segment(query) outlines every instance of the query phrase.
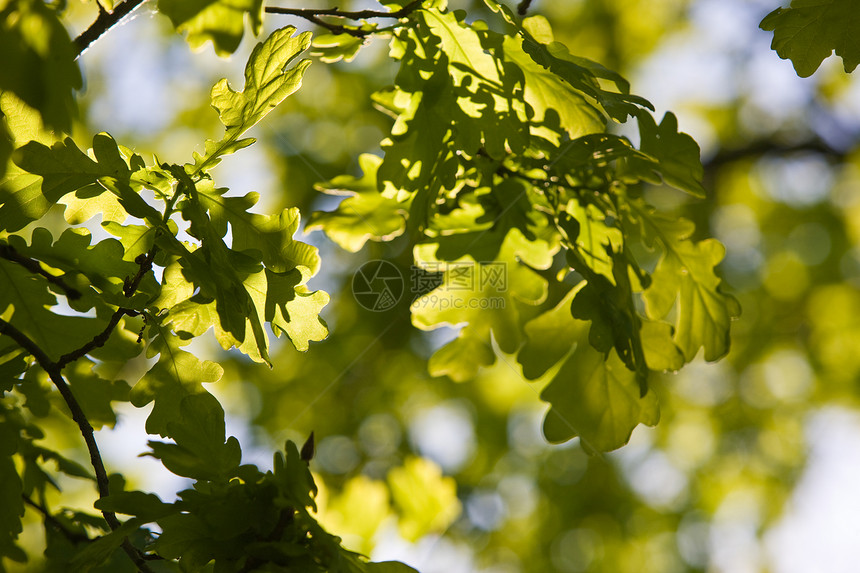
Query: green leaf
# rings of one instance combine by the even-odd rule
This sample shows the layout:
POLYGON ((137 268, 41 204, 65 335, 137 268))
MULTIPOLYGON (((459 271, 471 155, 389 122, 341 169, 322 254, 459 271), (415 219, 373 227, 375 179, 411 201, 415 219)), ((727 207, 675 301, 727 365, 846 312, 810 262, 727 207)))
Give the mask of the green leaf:
MULTIPOLYGON (((162 278, 162 287, 158 297, 149 304, 150 308, 163 309, 171 309, 180 303, 189 299, 193 296, 195 288, 192 282, 187 281, 182 273, 182 266, 176 258, 165 267, 162 278)), ((193 332, 193 329, 188 332, 193 332)))
POLYGON ((456 339, 438 351, 442 355, 433 362, 434 374, 447 374, 454 380, 464 380, 474 375, 478 364, 472 360, 478 356, 478 362, 487 362, 490 353, 481 346, 489 347, 490 333, 504 352, 513 353, 519 347, 522 335, 517 304, 537 305, 546 298, 547 281, 532 269, 545 269, 550 266, 555 248, 544 240, 529 241, 519 229, 501 229, 488 232, 468 233, 439 237, 436 241, 417 245, 414 250, 416 265, 426 270, 444 272, 442 283, 432 291, 417 298, 411 306, 413 324, 424 331, 444 326, 468 323, 456 339))
POLYGON ((0 109, 0 181, 5 176, 7 169, 7 165, 11 157, 13 149, 13 143, 12 136, 6 125, 5 116, 0 109))
POLYGON ((141 523, 151 522, 180 510, 173 504, 166 504, 155 494, 138 491, 122 491, 97 499, 93 507, 102 511, 109 511, 137 517, 141 523))
POLYGON ((146 353, 149 359, 159 353, 159 360, 130 391, 130 401, 137 407, 142 407, 154 400, 155 404, 146 422, 146 431, 151 434, 170 435, 170 422, 182 419, 181 402, 187 396, 205 393, 202 383, 218 382, 223 374, 221 366, 210 361, 201 361, 192 354, 180 349, 177 338, 164 333, 157 329, 157 335, 152 341, 146 353))
POLYGON ((300 453, 295 443, 288 440, 285 444, 285 455, 280 452, 275 453, 273 463, 273 475, 280 489, 280 496, 284 498, 281 503, 297 508, 310 508, 316 512, 317 507, 313 497, 317 494, 318 490, 310 471, 308 463, 301 459, 300 453))
POLYGON ((95 477, 91 471, 85 468, 77 462, 69 459, 54 451, 33 445, 28 446, 29 455, 34 458, 39 457, 44 462, 52 461, 56 463, 57 470, 68 475, 92 481, 95 481, 95 477))
MULTIPOLYGON (((523 39, 510 37, 505 37, 505 60, 515 64, 523 72, 525 87, 524 97, 535 113, 531 120, 539 124, 548 121, 548 113, 554 113, 560 126, 565 129, 571 138, 604 131, 606 123, 599 109, 592 104, 581 91, 576 89, 560 75, 540 65, 523 51, 523 39)), ((537 127, 533 131, 557 143, 560 139, 559 135, 548 129, 537 127)))
POLYGON ((21 382, 18 387, 18 391, 27 399, 22 406, 30 411, 33 415, 39 418, 47 417, 51 412, 51 403, 49 398, 53 389, 44 372, 39 369, 33 368, 29 368, 25 372, 21 382))
POLYGON ((306 227, 306 231, 322 229, 328 237, 342 248, 351 252, 358 252, 369 239, 376 241, 389 241, 402 234, 406 227, 406 217, 409 207, 409 201, 401 202, 377 191, 377 171, 382 162, 380 157, 370 154, 362 154, 359 158, 359 164, 363 172, 363 177, 339 176, 326 183, 316 185, 317 190, 333 195, 348 195, 333 212, 312 212, 306 227))
POLYGON ((247 15, 255 35, 260 33, 262 25, 262 0, 159 0, 158 9, 170 18, 178 32, 187 34, 187 40, 192 48, 201 48, 208 40, 212 41, 216 53, 225 57, 237 49, 242 39, 247 15))
POLYGON ((430 460, 416 457, 408 457, 401 467, 392 468, 387 477, 393 500, 399 511, 399 532, 405 539, 414 542, 429 532, 443 532, 460 514, 462 508, 457 496, 455 479, 443 475, 440 468, 430 460))
POLYGON ((24 514, 24 506, 22 498, 22 483, 15 466, 12 455, 16 450, 18 439, 18 430, 6 417, 7 411, 5 406, 0 405, 0 554, 18 562, 26 562, 26 554, 16 543, 18 536, 23 530, 21 519, 24 514))
POLYGON ((87 545, 75 555, 69 564, 72 572, 78 572, 89 571, 93 568, 102 564, 113 554, 128 537, 132 533, 139 528, 141 520, 133 519, 124 523, 114 530, 87 545))
POLYGON ((682 351, 674 342, 674 328, 667 323, 643 319, 640 332, 640 338, 646 362, 649 369, 656 371, 668 371, 675 372, 685 365, 685 357, 682 351))
POLYGON ((274 333, 278 336, 283 332, 288 336, 296 349, 300 351, 308 351, 309 341, 323 341, 328 335, 328 329, 325 322, 320 316, 322 309, 330 300, 329 295, 322 291, 310 291, 296 281, 305 282, 308 277, 297 270, 281 274, 266 270, 267 286, 265 308, 265 318, 271 325, 274 333))
POLYGON ((368 573, 417 573, 417 571, 404 563, 392 561, 386 561, 384 562, 372 562, 366 564, 365 569, 368 573))
POLYGON ((85 223, 97 215, 101 217, 103 223, 108 222, 121 223, 126 220, 128 214, 116 195, 109 193, 103 193, 104 189, 99 184, 93 184, 79 189, 73 193, 67 194, 57 201, 65 206, 64 217, 68 223, 75 225, 85 223))
POLYGON ((314 37, 312 43, 311 55, 319 57, 322 62, 328 63, 332 63, 340 61, 351 62, 357 54, 360 48, 366 44, 367 39, 348 34, 321 34, 314 37))
POLYGON ((628 160, 633 172, 645 179, 654 183, 661 181, 653 175, 660 174, 664 183, 703 199, 707 195, 701 183, 704 171, 700 161, 700 150, 698 144, 687 134, 678 132, 677 118, 671 112, 667 112, 658 127, 649 113, 638 113, 638 119, 641 142, 640 147, 641 151, 657 161, 658 166, 653 166, 650 161, 643 160, 641 156, 631 155, 628 160))
POLYGON ((138 256, 147 254, 154 245, 157 232, 157 229, 151 227, 140 225, 121 225, 115 221, 107 221, 101 225, 109 232, 115 236, 119 237, 119 241, 123 248, 122 260, 133 262, 138 256))
POLYGON ((154 549, 158 554, 166 559, 181 559, 187 571, 200 571, 211 560, 213 555, 224 542, 213 538, 205 522, 192 512, 168 516, 158 522, 163 531, 154 544, 154 549))
POLYGON ((106 425, 112 428, 116 423, 116 415, 111 405, 111 401, 127 401, 130 389, 127 383, 123 381, 109 381, 102 378, 93 371, 95 363, 89 360, 81 359, 71 364, 64 372, 70 383, 72 391, 93 428, 97 430, 106 425))
MULTIPOLYGON (((643 397, 647 391, 648 370, 640 336, 641 320, 636 310, 633 298, 633 291, 629 275, 627 257, 621 253, 615 253, 607 249, 613 261, 613 272, 614 284, 601 275, 584 273, 587 280, 586 285, 579 290, 571 304, 571 313, 575 318, 591 321, 588 338, 590 344, 597 350, 604 354, 613 348, 626 366, 636 374, 636 379, 643 397)), ((583 266, 575 263, 575 268, 585 270, 583 266)), ((568 257, 575 256, 574 252, 568 251, 568 257)))
POLYGON ((55 314, 49 309, 57 304, 57 299, 49 290, 49 283, 42 277, 31 273, 19 265, 0 258, 0 315, 28 337, 53 360, 79 347, 82 341, 89 341, 105 328, 106 321, 97 318, 93 318, 55 314), (76 336, 69 336, 69 332, 74 332, 76 336))
POLYGON ((4 348, 0 348, 0 392, 7 392, 11 391, 15 384, 23 373, 27 370, 29 365, 28 358, 28 354, 8 338, 3 341, 4 348))
POLYGON ((266 216, 247 212, 259 199, 258 193, 250 193, 241 198, 222 196, 226 189, 216 189, 210 181, 203 181, 197 184, 201 206, 207 210, 212 224, 221 237, 226 234, 228 222, 232 231, 232 250, 247 254, 262 262, 267 269, 277 272, 285 272, 301 267, 306 268, 312 274, 316 274, 320 264, 318 250, 312 246, 293 239, 300 225, 300 214, 297 208, 284 209, 279 215, 266 216))
POLYGON ((681 222, 658 215, 631 202, 641 220, 646 239, 659 242, 665 251, 653 273, 651 285, 643 292, 647 315, 653 319, 663 319, 677 303, 674 340, 688 362, 694 358, 700 348, 704 348, 704 359, 711 361, 719 359, 729 352, 730 341, 730 325, 732 318, 739 316, 740 310, 737 300, 719 290, 720 280, 714 272, 715 267, 725 255, 725 248, 716 240, 708 239, 695 243, 689 239, 693 229, 689 222, 681 222))
POLYGON ((4 54, 4 63, 0 70, 0 92, 11 91, 30 107, 37 109, 47 126, 66 132, 71 132, 72 120, 76 114, 73 91, 82 87, 82 78, 76 62, 72 41, 53 7, 39 0, 17 0, 13 2, 5 2, 0 9, 0 53, 4 54))
POLYGON ((582 282, 569 291, 557 305, 526 323, 524 327, 526 342, 518 354, 517 359, 522 366, 524 377, 530 380, 536 380, 565 357, 583 336, 588 325, 583 321, 572 320, 570 306, 574 297, 586 283, 582 282))
POLYGON ((464 25, 457 19, 458 14, 462 19, 463 13, 449 12, 444 12, 431 8, 426 8, 418 13, 433 34, 441 40, 441 47, 446 57, 456 84, 461 84, 463 79, 466 75, 465 69, 487 81, 499 83, 499 74, 493 56, 486 51, 482 45, 479 36, 472 28, 464 25))
POLYGON ((852 72, 860 62, 860 37, 856 34, 860 26, 860 13, 854 0, 793 0, 789 8, 778 8, 766 16, 759 25, 764 30, 774 32, 771 48, 775 50, 780 58, 791 60, 799 77, 808 77, 816 71, 823 60, 834 52, 843 59, 844 70, 848 73, 852 72))
POLYGON ((240 136, 261 120, 287 97, 299 89, 304 72, 310 64, 310 60, 302 60, 290 69, 285 69, 299 54, 310 46, 311 35, 308 31, 292 37, 296 29, 290 25, 275 31, 263 43, 258 43, 250 55, 245 68, 245 85, 242 91, 236 93, 224 78, 213 86, 211 93, 212 106, 218 111, 221 122, 226 128, 226 132, 220 143, 207 143, 204 157, 195 154, 195 168, 197 172, 205 171, 215 165, 218 157, 248 145, 251 141, 239 141, 240 136))
MULTIPOLYGON (((509 10, 505 9, 506 19, 518 28, 519 34, 522 38, 521 51, 526 53, 537 64, 568 83, 573 90, 593 100, 593 106, 618 122, 625 122, 627 117, 639 115, 644 109, 654 110, 653 105, 645 99, 629 93, 629 83, 618 74, 609 70, 602 66, 584 58, 572 56, 563 44, 552 41, 552 34, 548 23, 531 20, 525 21, 522 26, 515 22, 509 10), (618 91, 603 90, 600 79, 608 80, 614 83, 618 91), (540 35, 540 39, 531 34, 532 29, 540 35)), ((498 5, 490 7, 499 9, 498 5)))
POLYGON ((659 420, 659 410, 657 400, 652 390, 640 398, 640 389, 634 372, 630 371, 612 349, 607 357, 584 341, 580 341, 576 348, 541 394, 541 399, 552 404, 544 419, 543 432, 547 440, 553 443, 561 443, 579 435, 584 448, 592 452, 604 452, 616 449, 627 443, 634 428, 640 423, 654 426, 659 420))
POLYGON ((496 357, 488 338, 486 330, 478 326, 467 325, 461 329, 456 339, 443 346, 432 355, 428 363, 428 371, 433 376, 447 376, 456 382, 465 382, 474 379, 477 375, 480 367, 488 367, 494 365, 496 357))
POLYGON ((599 275, 614 283, 615 279, 614 268, 614 262, 610 252, 623 250, 624 236, 622 229, 598 207, 589 204, 583 205, 576 201, 570 201, 566 208, 567 215, 575 221, 579 231, 574 238, 574 244, 567 246, 575 248, 577 255, 588 269, 573 267, 585 276, 590 271, 599 275))
POLYGON ((325 324, 317 314, 328 301, 328 295, 321 292, 310 293, 303 285, 319 268, 317 248, 292 239, 299 226, 298 209, 286 209, 279 215, 268 217, 247 212, 257 200, 256 193, 240 197, 223 197, 224 189, 217 189, 210 180, 203 180, 194 187, 180 204, 183 217, 192 223, 187 231, 202 242, 194 252, 186 250, 178 260, 185 280, 200 290, 199 295, 174 305, 169 312, 168 321, 175 329, 197 336, 213 325, 218 342, 226 349, 234 346, 256 361, 268 363, 268 342, 263 323, 269 321, 277 335, 285 331, 299 350, 307 350, 308 340, 322 340, 327 334, 325 324), (232 232, 233 249, 223 242, 229 227, 232 232))
POLYGON ((201 290, 199 298, 207 303, 214 300, 218 323, 225 334, 229 333, 230 339, 219 338, 220 342, 227 348, 234 345, 257 361, 268 362, 268 341, 262 326, 266 290, 264 270, 252 257, 233 251, 222 240, 222 229, 218 229, 209 218, 202 205, 199 194, 192 191, 188 200, 182 202, 182 216, 191 223, 188 232, 201 241, 201 246, 193 252, 189 251, 179 259, 185 278, 201 290))
POLYGON ((0 197, 4 198, 4 203, 0 208, 0 228, 14 231, 41 217, 65 195, 86 187, 92 197, 99 195, 99 187, 93 185, 98 181, 103 188, 111 191, 128 213, 134 216, 148 219, 156 225, 160 222, 160 214, 147 204, 130 186, 131 171, 127 161, 122 155, 115 141, 107 134, 101 133, 93 138, 93 150, 94 160, 78 148, 72 139, 68 138, 49 147, 37 142, 30 142, 15 151, 15 163, 27 172, 43 177, 39 188, 33 187, 37 183, 28 176, 18 178, 0 189, 0 197))
POLYGON ((223 409, 215 397, 206 392, 190 394, 181 399, 178 410, 179 416, 167 422, 167 434, 175 440, 175 444, 151 441, 147 443, 153 451, 147 454, 160 459, 166 468, 175 474, 199 480, 219 481, 225 480, 235 472, 241 460, 241 449, 235 437, 226 439, 224 413, 223 409))
POLYGON ((135 305, 122 293, 125 277, 134 276, 140 267, 136 264, 123 259, 123 248, 119 241, 112 239, 105 239, 90 246, 91 234, 84 228, 66 229, 56 241, 52 241, 51 233, 43 228, 35 228, 30 245, 26 245, 20 237, 10 236, 9 243, 20 254, 35 259, 48 266, 64 271, 60 276, 70 286, 76 289, 82 296, 81 300, 71 300, 70 304, 81 312, 93 307, 98 302, 107 302, 119 306, 130 307, 135 305))

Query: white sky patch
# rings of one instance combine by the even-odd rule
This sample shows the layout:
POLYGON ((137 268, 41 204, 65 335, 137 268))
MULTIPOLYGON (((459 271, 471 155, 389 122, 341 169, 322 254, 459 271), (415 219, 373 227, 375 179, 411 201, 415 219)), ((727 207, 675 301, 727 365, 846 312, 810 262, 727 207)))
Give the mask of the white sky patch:
POLYGON ((775 573, 856 573, 860 560, 860 444, 860 413, 839 407, 831 407, 818 411, 807 424, 807 438, 811 448, 807 468, 796 487, 782 519, 764 536, 766 553, 775 573))
POLYGON ((147 444, 148 440, 163 441, 160 436, 147 434, 144 428, 146 419, 152 409, 152 403, 143 408, 137 408, 129 403, 114 404, 118 420, 115 430, 106 428, 95 432, 95 436, 109 473, 114 472, 122 472, 129 481, 128 488, 154 493, 163 501, 169 503, 175 500, 178 492, 191 487, 192 480, 180 477, 167 470, 158 459, 149 456, 139 457, 150 449, 147 444))
POLYGON ((423 573, 473 573, 476 569, 472 550, 464 544, 458 544, 437 535, 426 535, 413 544, 399 536, 396 527, 392 525, 381 530, 378 536, 378 542, 370 557, 372 561, 400 561, 409 565, 423 573))
POLYGON ((440 465, 446 473, 453 473, 460 469, 468 460, 475 448, 474 430, 470 414, 463 406, 452 401, 420 412, 409 426, 409 436, 422 456, 427 457, 440 465))

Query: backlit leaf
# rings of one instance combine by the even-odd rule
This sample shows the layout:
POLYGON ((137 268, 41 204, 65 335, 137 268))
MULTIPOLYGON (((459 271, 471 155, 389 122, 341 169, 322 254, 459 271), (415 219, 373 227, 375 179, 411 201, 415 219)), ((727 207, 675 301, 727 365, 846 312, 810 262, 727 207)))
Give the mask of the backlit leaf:
POLYGON ((253 33, 259 35, 262 25, 262 0, 159 0, 158 9, 170 18, 178 32, 187 34, 187 39, 192 48, 201 48, 207 41, 211 40, 217 53, 222 56, 227 56, 237 49, 243 36, 246 16, 250 22, 253 33))
POLYGON ((390 471, 387 478, 394 501, 400 512, 399 525, 400 534, 406 539, 413 542, 428 533, 443 531, 458 517, 461 511, 461 506, 456 494, 456 483, 452 478, 443 476, 440 468, 430 460, 410 456, 404 462, 402 467, 396 467, 390 471))
POLYGON ((543 432, 546 439, 553 443, 561 443, 579 435, 584 447, 593 452, 604 452, 616 449, 627 443, 633 430, 638 424, 655 425, 659 420, 659 410, 656 398, 652 390, 640 398, 640 388, 634 372, 630 371, 613 350, 606 356, 585 341, 581 341, 553 379, 541 393, 541 399, 552 404, 544 419, 543 432))
POLYGON ((771 46, 782 59, 790 59, 799 77, 807 77, 813 74, 824 60, 834 52, 843 59, 844 71, 851 73, 860 62, 860 37, 856 34, 860 26, 860 13, 854 0, 793 0, 789 8, 778 8, 766 16, 759 25, 763 30, 772 31, 774 35, 771 46))
POLYGON ((299 54, 310 46, 311 36, 308 31, 293 37, 296 28, 290 26, 274 31, 264 42, 257 44, 250 56, 245 68, 245 85, 242 91, 234 91, 226 79, 220 80, 211 90, 212 106, 218 111, 221 122, 226 128, 226 133, 221 141, 211 145, 207 143, 205 157, 195 156, 195 164, 197 172, 206 170, 215 164, 218 157, 250 144, 239 141, 240 136, 257 123, 286 98, 300 88, 304 72, 310 64, 310 60, 302 60, 290 69, 285 69, 299 54))
POLYGON ((179 417, 173 419, 167 423, 167 431, 169 436, 174 439, 175 444, 150 441, 151 455, 161 460, 165 467, 175 474, 200 480, 225 480, 237 469, 242 456, 238 441, 233 436, 226 440, 225 429, 224 412, 217 399, 207 392, 187 394, 179 403, 179 417))
POLYGON ((677 221, 658 216, 643 209, 637 209, 637 214, 641 217, 643 229, 653 240, 657 240, 665 251, 652 275, 652 283, 643 293, 648 316, 654 319, 663 319, 677 302, 674 340, 688 361, 692 360, 700 348, 704 348, 705 360, 716 360, 724 356, 729 350, 729 333, 731 320, 741 313, 736 299, 720 291, 720 280, 714 272, 714 267, 724 258, 725 248, 716 240, 708 239, 695 243, 689 239, 691 225, 678 225, 677 221))
POLYGON ((11 91, 29 106, 38 110, 46 125, 67 132, 71 131, 72 118, 77 114, 72 90, 81 89, 82 81, 80 71, 75 61, 72 42, 54 7, 39 0, 18 0, 14 2, 5 2, 0 9, 0 53, 4 54, 4 64, 0 69, 0 91, 11 91))
POLYGON ((382 241, 390 240, 402 234, 406 228, 405 220, 409 206, 409 202, 402 203, 379 192, 377 188, 377 170, 383 159, 370 154, 362 154, 358 160, 363 172, 362 178, 339 176, 324 184, 317 184, 317 190, 334 195, 348 195, 333 212, 312 212, 306 227, 306 231, 322 229, 330 239, 346 250, 356 252, 362 248, 367 240, 382 241))
POLYGON ((131 390, 129 399, 137 407, 143 407, 154 400, 155 404, 146 422, 146 431, 151 434, 170 435, 170 423, 180 421, 184 418, 179 405, 185 397, 206 392, 201 384, 219 381, 224 372, 221 366, 210 361, 201 361, 192 354, 180 349, 176 337, 159 334, 151 342, 147 352, 148 357, 159 355, 158 361, 131 390))

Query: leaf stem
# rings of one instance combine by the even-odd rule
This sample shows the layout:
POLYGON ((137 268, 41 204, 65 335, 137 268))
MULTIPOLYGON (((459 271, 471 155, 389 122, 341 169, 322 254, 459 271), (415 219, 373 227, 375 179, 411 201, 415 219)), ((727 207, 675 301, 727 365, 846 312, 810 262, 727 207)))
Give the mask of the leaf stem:
POLYGON ((104 10, 99 3, 99 14, 95 21, 83 32, 73 40, 75 59, 78 59, 89 47, 94 42, 113 26, 147 0, 126 0, 110 12, 104 10))

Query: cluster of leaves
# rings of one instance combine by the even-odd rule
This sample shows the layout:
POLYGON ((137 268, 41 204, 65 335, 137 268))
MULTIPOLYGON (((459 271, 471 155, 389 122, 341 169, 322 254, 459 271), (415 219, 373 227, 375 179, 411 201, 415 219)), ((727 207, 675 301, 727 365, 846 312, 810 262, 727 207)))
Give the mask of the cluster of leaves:
MULTIPOLYGON (((343 549, 311 516, 316 489, 304 456, 289 442, 270 473, 242 463, 239 442, 226 434, 223 408, 202 384, 219 381, 224 370, 182 348, 211 328, 221 346, 271 366, 266 329, 287 336, 299 351, 328 335, 319 314, 329 297, 305 286, 321 264, 315 249, 292 238, 300 225, 297 208, 266 216, 250 212, 259 196, 230 197, 209 175, 223 157, 254 143, 243 134, 298 88, 309 60, 295 61, 311 44, 310 35, 281 28, 255 49, 247 63, 244 90, 235 92, 224 79, 212 88, 211 101, 227 131, 184 165, 148 161, 104 132, 95 136, 90 151, 46 131, 69 132, 74 116, 73 90, 81 84, 71 42, 55 8, 37 0, 10 0, 0 4, 3 19, 0 45, 13 63, 0 71, 0 202, 0 445, 0 554, 21 561, 27 557, 16 543, 26 505, 45 514, 48 563, 57 568, 129 567, 117 548, 124 548, 139 569, 196 570, 215 564, 216 570, 407 571, 400 563, 373 564, 343 549), (92 443, 92 427, 115 424, 114 401, 154 405, 145 429, 171 441, 151 441, 149 453, 173 473, 196 481, 172 504, 140 491, 127 491, 120 475, 107 476, 92 443), (39 419, 66 412, 52 403, 53 382, 89 446, 95 473, 43 446, 39 419), (57 485, 45 463, 65 474, 95 481, 102 515, 47 509, 46 490, 57 485), (97 215, 112 238, 93 243, 85 227, 97 215), (67 227, 55 237, 46 220, 55 206, 62 206, 67 227), (128 363, 151 361, 133 387, 125 381, 128 363)), ((722 292, 714 268, 724 256, 722 245, 711 239, 695 241, 692 222, 665 216, 644 202, 641 184, 665 184, 702 198, 700 150, 669 112, 658 124, 649 101, 630 93, 629 83, 612 70, 568 52, 541 16, 520 21, 505 5, 485 0, 497 18, 490 24, 447 11, 444 0, 389 4, 404 17, 388 30, 370 24, 316 38, 312 52, 328 62, 353 59, 368 33, 390 36, 390 56, 401 64, 393 86, 375 93, 374 103, 395 120, 380 155, 361 156, 362 176, 341 176, 319 186, 325 192, 349 196, 332 212, 315 212, 308 223, 351 252, 407 233, 417 267, 441 276, 412 302, 412 322, 423 330, 462 324, 459 336, 430 358, 430 372, 464 382, 502 355, 514 355, 526 379, 548 381, 541 397, 552 405, 542 428, 547 439, 557 443, 578 436, 590 452, 620 448, 638 423, 656 424, 660 414, 648 373, 680 368, 699 354, 712 361, 728 353, 730 320, 740 312, 734 299, 722 292), (638 127, 638 147, 614 127, 633 118, 638 127)), ((857 65, 857 49, 844 29, 857 19, 845 0, 797 2, 766 17, 761 26, 775 32, 774 49, 793 60, 800 75, 810 75, 835 47, 849 71, 857 65)), ((195 47, 210 40, 221 55, 239 46, 246 17, 257 34, 262 23, 262 2, 159 2, 159 7, 195 47)), ((407 487, 395 475, 391 490, 405 500, 407 487)), ((408 537, 420 536, 427 524, 407 524, 408 537)))
POLYGON ((541 397, 553 405, 544 424, 544 436, 556 443, 578 436, 590 451, 607 451, 625 444, 637 423, 655 424, 659 417, 657 402, 647 385, 649 371, 677 370, 703 350, 705 358, 713 361, 728 353, 730 319, 739 313, 736 301, 721 291, 713 268, 723 259, 723 247, 714 240, 692 241, 692 223, 662 216, 644 202, 638 182, 665 183, 698 197, 703 196, 698 145, 679 130, 671 113, 658 124, 650 113, 651 103, 631 93, 624 78, 596 63, 570 54, 554 37, 547 21, 538 15, 520 23, 504 5, 487 2, 502 17, 509 33, 496 32, 482 22, 466 24, 462 13, 446 12, 442 3, 423 9, 391 39, 391 55, 402 62, 393 87, 374 94, 375 103, 396 118, 389 137, 382 143, 383 157, 363 156, 363 177, 341 176, 319 187, 326 192, 351 195, 333 212, 312 214, 308 228, 321 228, 342 247, 355 252, 369 239, 384 240, 407 232, 414 243, 415 265, 442 274, 440 286, 417 297, 412 306, 413 325, 427 330, 449 325, 464 325, 456 339, 437 351, 430 361, 430 373, 462 381, 473 378, 480 366, 490 366, 496 359, 491 340, 506 354, 516 354, 528 380, 556 371, 541 397), (639 150, 627 138, 611 133, 610 123, 623 123, 632 117, 639 123, 639 150), (464 270, 473 274, 466 287, 452 288, 464 270), (505 277, 488 281, 493 268, 502 267, 505 277))
POLYGON ((246 67, 244 90, 236 92, 223 80, 213 87, 210 98, 226 130, 220 141, 206 140, 203 152, 184 165, 148 162, 104 133, 96 135, 87 154, 70 137, 57 142, 39 125, 40 115, 12 92, 3 92, 3 112, 17 151, 0 190, 0 274, 0 319, 3 392, 2 555, 21 561, 27 556, 15 545, 26 503, 41 508, 52 521, 46 557, 57 568, 88 569, 111 558, 121 544, 141 569, 147 568, 145 550, 164 560, 178 560, 184 570, 198 570, 214 559, 227 570, 252 570, 265 563, 323 571, 395 571, 408 569, 399 565, 369 564, 341 548, 338 539, 324 532, 308 513, 316 490, 306 464, 290 442, 285 455, 276 454, 274 472, 262 473, 254 466, 242 465, 239 441, 225 435, 224 410, 202 384, 220 380, 224 369, 182 348, 211 328, 224 349, 235 347, 255 361, 269 363, 266 324, 277 335, 284 333, 299 351, 328 334, 319 314, 329 297, 304 285, 320 266, 316 249, 292 238, 300 222, 297 208, 266 216, 250 212, 259 195, 226 196, 227 189, 217 188, 209 172, 223 157, 254 143, 242 135, 298 88, 309 60, 294 61, 310 45, 310 35, 288 27, 276 31, 253 50, 246 67), (173 473, 197 480, 174 504, 164 504, 154 495, 124 490, 121 475, 107 476, 92 438, 92 428, 117 422, 111 402, 121 400, 142 407, 154 401, 145 429, 172 442, 150 441, 151 454, 173 473), (43 446, 37 420, 55 413, 46 376, 60 389, 73 418, 88 441, 96 475, 43 446), (100 497, 96 505, 105 517, 81 513, 51 517, 46 508, 46 489, 57 484, 42 466, 55 460, 61 473, 97 481, 100 497), (85 227, 68 227, 56 240, 48 229, 36 225, 29 243, 16 232, 41 219, 59 202, 69 225, 80 225, 101 214, 102 226, 117 237, 94 243, 85 227), (124 379, 123 366, 144 355, 152 364, 132 388, 124 379), (153 538, 144 526, 155 521, 162 533, 153 538), (111 531, 93 543, 87 533, 111 531), (120 526, 116 512, 134 516, 120 526), (130 548, 128 538, 144 549, 130 548))

